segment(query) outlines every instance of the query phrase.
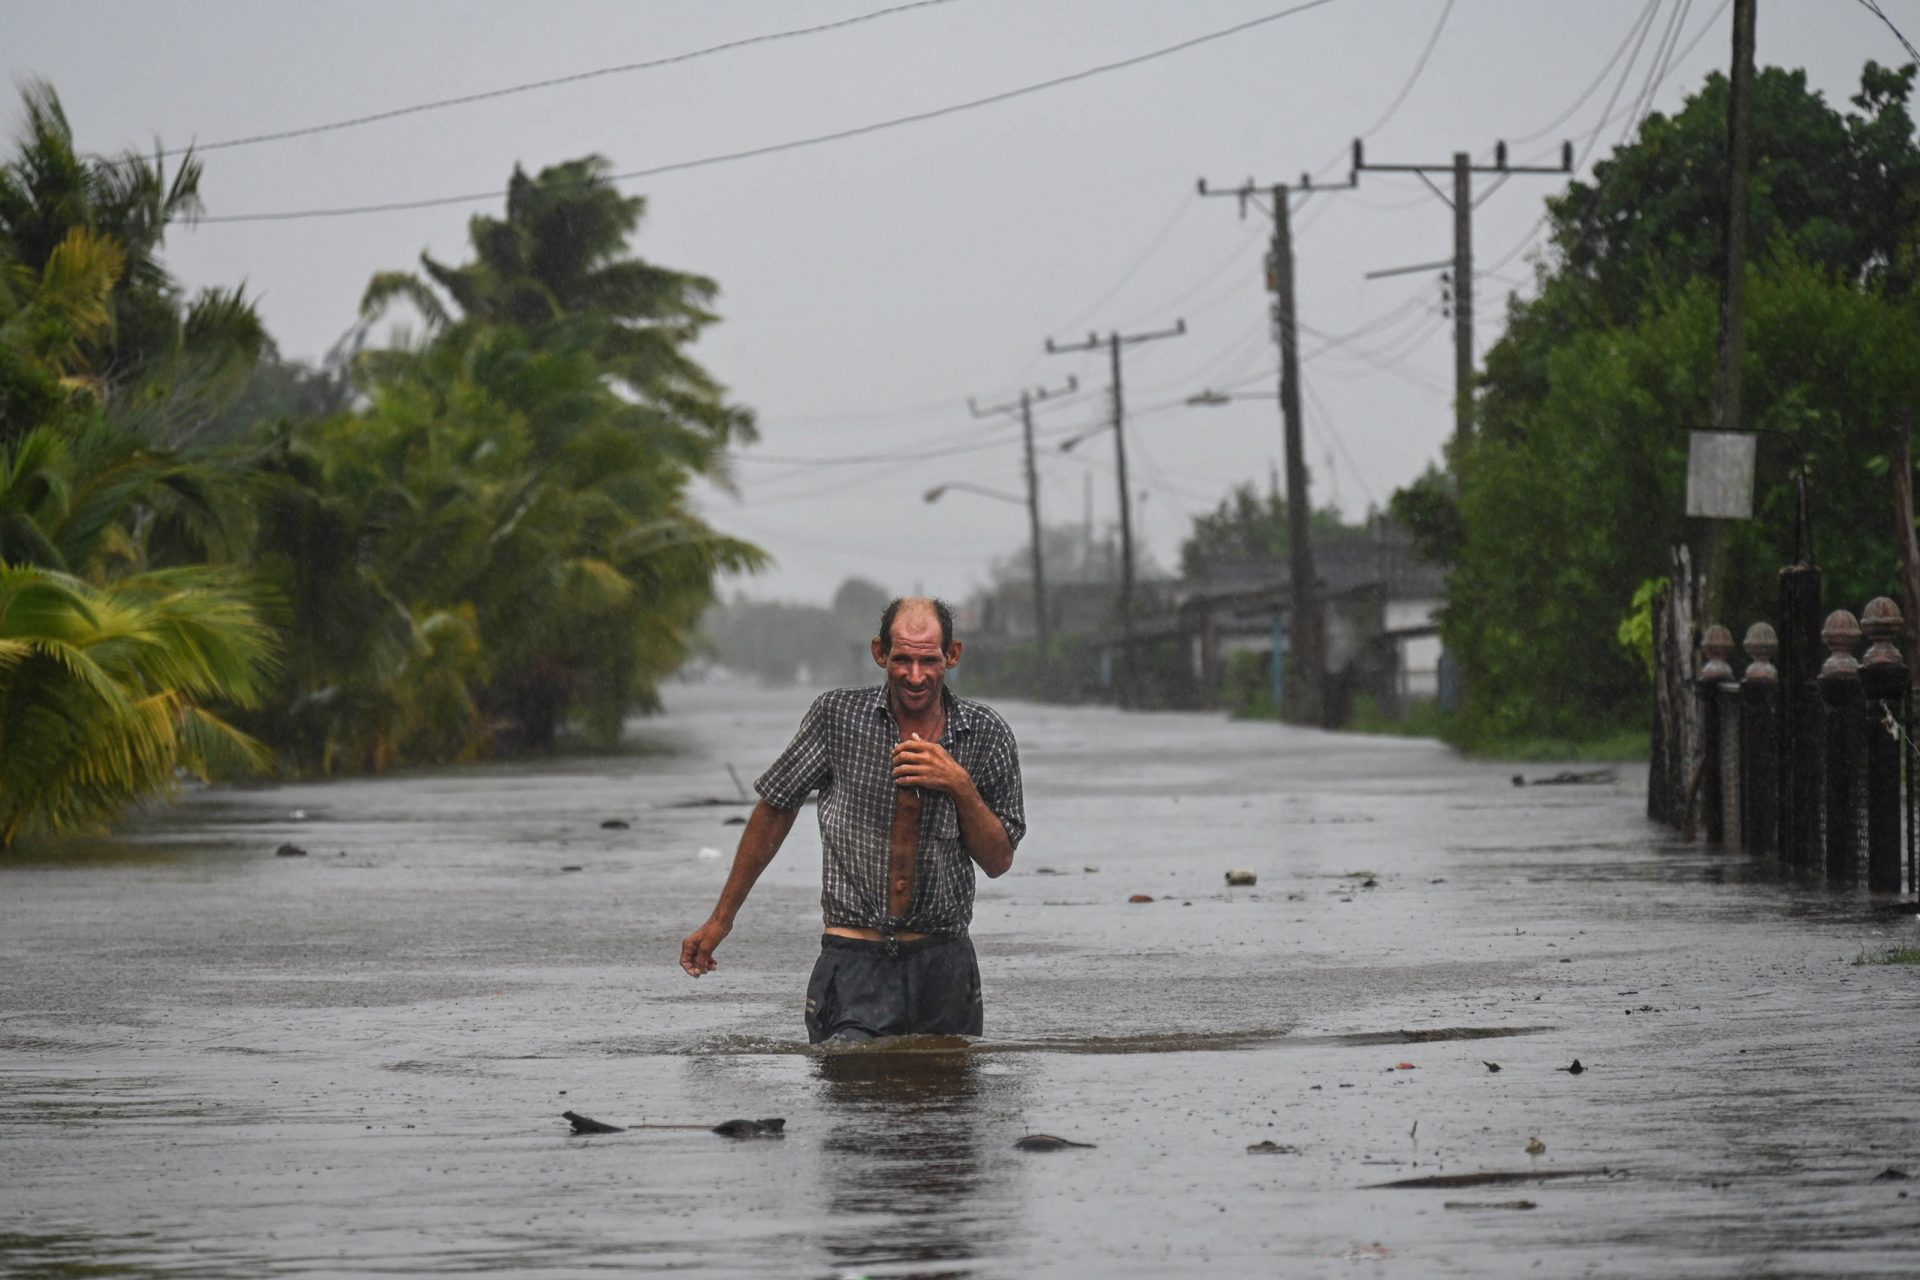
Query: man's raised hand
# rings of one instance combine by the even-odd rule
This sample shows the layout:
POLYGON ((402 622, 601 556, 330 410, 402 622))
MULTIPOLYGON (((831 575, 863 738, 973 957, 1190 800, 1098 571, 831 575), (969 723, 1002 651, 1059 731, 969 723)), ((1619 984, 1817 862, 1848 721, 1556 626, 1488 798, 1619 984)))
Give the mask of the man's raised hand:
POLYGON ((953 794, 962 793, 973 785, 971 777, 939 743, 924 741, 916 734, 894 746, 892 756, 893 780, 896 786, 926 788, 953 794))

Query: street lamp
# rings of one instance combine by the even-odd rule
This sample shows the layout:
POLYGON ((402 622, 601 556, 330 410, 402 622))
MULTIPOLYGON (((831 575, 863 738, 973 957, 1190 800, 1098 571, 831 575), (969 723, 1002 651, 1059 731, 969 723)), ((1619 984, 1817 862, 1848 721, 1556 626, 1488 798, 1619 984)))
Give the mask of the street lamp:
POLYGON ((1274 392, 1244 392, 1226 393, 1210 389, 1203 390, 1187 398, 1185 403, 1190 406, 1201 407, 1210 407, 1224 405, 1237 400, 1278 400, 1278 394, 1274 392))
POLYGON ((936 502, 948 491, 964 491, 1020 505, 1026 505, 1027 499, 1003 491, 965 482, 949 482, 929 489, 923 495, 924 501, 930 504, 936 502))

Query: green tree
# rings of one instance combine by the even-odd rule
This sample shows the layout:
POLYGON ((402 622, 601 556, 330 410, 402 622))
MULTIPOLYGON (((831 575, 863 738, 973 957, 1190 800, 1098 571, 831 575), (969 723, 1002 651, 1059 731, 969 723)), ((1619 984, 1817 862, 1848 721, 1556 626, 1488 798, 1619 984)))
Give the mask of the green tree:
MULTIPOLYGON (((1285 558, 1290 544, 1286 500, 1276 492, 1260 493, 1251 482, 1238 485, 1213 511, 1194 518, 1192 531, 1181 547, 1181 572, 1188 579, 1204 579, 1216 565, 1234 561, 1285 558)), ((1334 508, 1312 513, 1311 528, 1316 537, 1349 531, 1334 508)))
MULTIPOLYGON (((1725 156, 1725 81, 1716 75, 1673 116, 1649 116, 1634 139, 1549 203, 1549 245, 1537 267, 1538 295, 1509 301, 1507 330, 1487 355, 1472 446, 1451 457, 1451 476, 1432 475, 1395 498, 1395 509, 1423 532, 1423 546, 1453 562, 1444 638, 1469 675, 1463 734, 1483 741, 1538 732, 1582 738, 1645 723, 1645 673, 1616 637, 1640 585, 1665 571, 1668 547, 1703 536, 1682 514, 1687 430, 1711 424, 1725 156)), ((1890 71, 1868 63, 1851 111, 1836 110, 1807 88, 1803 74, 1767 67, 1756 78, 1748 285, 1743 425, 1789 434, 1763 436, 1756 520, 1735 527, 1728 587, 1730 620, 1772 616, 1774 573, 1792 551, 1791 475, 1804 458, 1814 486, 1816 549, 1834 597, 1853 604, 1892 585, 1893 543, 1878 515, 1889 424, 1915 393, 1920 359, 1911 304, 1915 229, 1920 226, 1920 156, 1907 106, 1915 70, 1890 71)))
POLYGON ((53 88, 37 80, 24 88, 25 129, 13 156, 0 166, 0 260, 34 275, 56 269, 62 253, 70 254, 75 231, 110 247, 121 267, 106 301, 104 320, 77 345, 106 401, 142 409, 138 425, 172 443, 181 441, 234 390, 269 343, 258 317, 238 288, 208 288, 188 297, 159 258, 169 226, 199 217, 201 164, 189 154, 169 174, 162 156, 149 161, 131 151, 114 158, 83 156, 76 148, 70 124, 53 88))
POLYGON ((189 394, 178 379, 186 353, 248 352, 259 328, 236 293, 213 292, 186 304, 154 256, 167 221, 192 207, 196 170, 165 184, 157 166, 80 158, 52 90, 37 85, 27 91, 28 130, 15 155, 0 165, 0 849, 27 835, 99 828, 141 798, 173 789, 178 773, 261 767, 266 751, 223 719, 222 708, 249 704, 260 691, 272 644, 248 585, 227 562, 245 541, 246 519, 219 467, 155 447, 164 425, 180 414, 189 394))
POLYGON ((310 767, 382 767, 393 760, 460 758, 496 744, 544 748, 572 721, 599 743, 615 739, 629 710, 654 704, 658 680, 690 655, 717 573, 757 568, 761 552, 711 529, 687 506, 687 483, 698 472, 724 479, 725 447, 752 435, 752 421, 685 351, 712 317, 713 283, 627 256, 644 205, 604 181, 604 162, 590 158, 511 179, 505 218, 477 217, 468 225, 475 259, 456 268, 423 257, 424 278, 391 273, 375 277, 364 300, 369 322, 396 300, 409 300, 428 321, 422 338, 363 352, 357 363, 360 409, 279 433, 260 459, 268 490, 260 562, 288 599, 295 647, 271 715, 310 767))
POLYGON ((26 835, 100 829, 142 796, 170 791, 182 769, 206 778, 213 772, 264 767, 268 751, 209 710, 209 702, 246 703, 258 694, 272 639, 229 575, 202 568, 159 570, 99 586, 41 568, 0 564, 0 850, 26 835))

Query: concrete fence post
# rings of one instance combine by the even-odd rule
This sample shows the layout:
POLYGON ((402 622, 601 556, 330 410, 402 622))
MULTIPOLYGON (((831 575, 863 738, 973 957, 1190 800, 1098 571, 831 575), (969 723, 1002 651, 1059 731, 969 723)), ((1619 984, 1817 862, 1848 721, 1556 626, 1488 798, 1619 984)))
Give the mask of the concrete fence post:
POLYGON ((1725 839, 1723 799, 1726 787, 1722 772, 1722 727, 1718 694, 1721 683, 1732 679, 1732 671, 1727 659, 1733 648, 1732 636, 1726 627, 1716 624, 1708 627, 1702 639, 1703 659, 1695 681, 1700 702, 1702 790, 1701 806, 1705 821, 1706 842, 1713 845, 1723 844, 1725 839))
POLYGON ((1910 671, 1895 643, 1905 626, 1900 611, 1891 599, 1881 596, 1869 602, 1861 614, 1860 627, 1869 644, 1861 661, 1860 676, 1865 699, 1866 779, 1866 835, 1868 888, 1875 892, 1899 893, 1902 886, 1902 774, 1904 698, 1910 671))
POLYGON ((1856 786, 1860 773, 1861 726, 1866 706, 1858 659, 1854 655, 1862 635, 1856 616, 1846 610, 1834 610, 1827 618, 1820 637, 1831 652, 1819 671, 1818 682, 1824 713, 1824 871, 1829 882, 1855 884, 1859 877, 1860 840, 1856 786))
POLYGON ((1778 737, 1780 710, 1779 676, 1772 660, 1778 651, 1778 641, 1772 625, 1758 621, 1748 628, 1742 646, 1750 660, 1741 679, 1740 700, 1742 834, 1746 849, 1754 855, 1771 856, 1777 851, 1777 828, 1779 813, 1778 737))

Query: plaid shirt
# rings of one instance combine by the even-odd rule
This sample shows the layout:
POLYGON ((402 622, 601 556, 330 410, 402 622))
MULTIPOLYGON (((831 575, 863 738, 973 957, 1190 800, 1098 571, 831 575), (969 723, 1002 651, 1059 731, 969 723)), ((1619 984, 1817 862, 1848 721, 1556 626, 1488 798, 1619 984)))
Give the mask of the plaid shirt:
MULTIPOLYGON (((936 934, 964 935, 971 920, 975 886, 974 865, 961 843, 956 803, 949 793, 927 790, 920 820, 913 896, 906 915, 889 923, 887 893, 890 837, 897 790, 891 778, 891 749, 901 736, 882 687, 830 691, 815 700, 791 743, 754 785, 762 799, 777 809, 794 810, 817 788, 823 853, 822 906, 826 925, 936 934)), ((997 712, 944 691, 947 718, 940 744, 969 774, 989 809, 999 818, 1015 847, 1026 832, 1017 745, 1010 729, 997 712)))

